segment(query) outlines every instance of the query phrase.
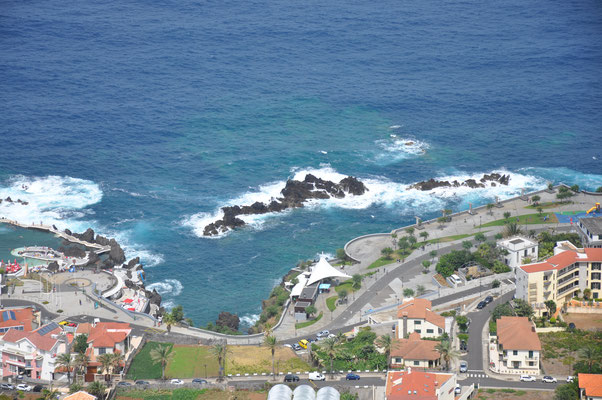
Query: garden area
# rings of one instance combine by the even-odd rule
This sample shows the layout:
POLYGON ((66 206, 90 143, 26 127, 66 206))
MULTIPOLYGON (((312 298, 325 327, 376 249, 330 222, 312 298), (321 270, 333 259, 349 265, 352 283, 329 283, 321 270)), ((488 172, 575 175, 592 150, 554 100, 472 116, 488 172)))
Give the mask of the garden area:
POLYGON ((136 399, 147 400, 230 400, 234 398, 241 400, 263 400, 267 399, 267 392, 263 391, 253 392, 238 390, 235 391, 235 397, 233 397, 233 392, 216 389, 195 389, 182 388, 173 390, 143 390, 135 389, 129 390, 127 389, 119 391, 116 396, 116 400, 132 400, 136 399))
POLYGON ((540 333, 539 337, 543 347, 542 363, 544 371, 548 374, 569 375, 575 375, 578 373, 602 373, 602 332, 596 332, 577 330, 570 331, 545 333, 540 333))
POLYGON ((479 389, 476 397, 475 398, 479 400, 499 400, 497 399, 506 400, 550 400, 554 399, 554 392, 550 391, 532 390, 534 391, 517 390, 508 388, 500 389, 479 389))
MULTIPOLYGON (((387 356, 377 351, 375 345, 382 342, 383 347, 387 347, 387 339, 377 339, 377 335, 369 330, 361 330, 354 339, 348 341, 340 337, 338 340, 330 339, 312 344, 312 352, 314 356, 321 365, 328 370, 330 370, 331 355, 333 370, 365 370, 384 369, 387 365, 387 356)), ((390 346, 390 337, 389 339, 389 348, 390 346)))
MULTIPOLYGON (((219 366, 211 347, 205 346, 164 344, 156 342, 148 342, 137 355, 127 373, 127 378, 132 380, 141 379, 161 379, 161 366, 159 362, 153 361, 151 351, 159 346, 170 346, 172 351, 165 370, 166 378, 201 378, 218 376, 219 366)), ((271 351, 268 347, 260 346, 228 346, 226 355, 225 374, 261 373, 271 373, 272 369, 271 351)), ((305 371, 310 370, 309 365, 300 359, 296 355, 290 348, 282 347, 276 347, 275 360, 280 372, 296 371, 301 370, 305 371)))

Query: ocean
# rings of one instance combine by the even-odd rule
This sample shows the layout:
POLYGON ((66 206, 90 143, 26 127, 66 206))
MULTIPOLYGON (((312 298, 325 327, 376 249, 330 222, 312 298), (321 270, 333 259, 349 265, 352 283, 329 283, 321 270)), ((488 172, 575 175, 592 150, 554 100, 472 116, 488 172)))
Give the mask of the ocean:
POLYGON ((237 313, 247 327, 259 315, 261 303, 282 275, 300 260, 335 251, 356 235, 387 231, 413 222, 416 215, 426 219, 438 216, 442 207, 457 210, 518 194, 521 188, 538 189, 550 182, 576 183, 590 190, 602 185, 602 40, 602 7, 598 1, 443 1, 439 2, 275 1, 81 1, 70 5, 55 0, 26 2, 6 0, 0 4, 0 197, 30 201, 28 206, 0 204, 0 215, 27 222, 43 222, 78 231, 91 227, 99 233, 118 238, 129 258, 140 255, 147 269, 147 284, 163 295, 165 306, 180 304, 198 326, 215 320, 221 310, 237 313), (246 227, 217 238, 202 238, 202 229, 225 206, 275 198, 287 179, 309 173, 334 180, 350 174, 366 182, 369 192, 364 196, 313 202, 304 208, 249 219, 246 227), (419 193, 408 185, 432 177, 456 179, 479 176, 494 171, 511 173, 510 186, 485 189, 453 189, 419 193))

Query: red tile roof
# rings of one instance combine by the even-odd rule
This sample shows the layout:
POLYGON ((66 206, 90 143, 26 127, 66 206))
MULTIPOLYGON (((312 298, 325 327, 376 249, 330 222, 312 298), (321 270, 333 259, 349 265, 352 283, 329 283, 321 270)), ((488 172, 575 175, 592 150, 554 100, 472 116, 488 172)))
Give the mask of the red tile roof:
POLYGON ((2 340, 15 343, 23 339, 27 339, 29 341, 37 348, 42 350, 49 351, 54 347, 59 340, 57 336, 53 339, 53 335, 59 335, 62 331, 59 327, 53 330, 48 332, 44 335, 39 334, 41 328, 37 330, 32 332, 28 332, 20 331, 13 329, 9 330, 4 336, 2 340))
POLYGON ((589 397, 602 397, 602 374, 587 374, 579 373, 578 376, 579 388, 585 390, 585 395, 589 397))
POLYGON ((576 262, 602 262, 602 248, 585 248, 582 253, 571 250, 566 250, 547 259, 546 261, 538 263, 524 265, 520 267, 523 270, 528 273, 532 273, 550 270, 559 270, 568 266, 576 262), (581 253, 582 257, 578 257, 581 253))
POLYGON ((498 342, 502 345, 504 350, 528 350, 539 351, 542 349, 540 341, 532 322, 525 317, 515 317, 503 316, 497 320, 497 332, 498 342))
POLYGON ((90 331, 87 342, 96 348, 103 347, 114 348, 116 344, 122 342, 130 335, 131 331, 130 325, 127 323, 104 322, 102 323, 98 323, 90 329, 90 331))
POLYGON ((452 378, 452 374, 446 374, 426 372, 422 372, 409 369, 406 371, 393 371, 388 373, 386 387, 386 395, 388 400, 404 400, 408 399, 427 400, 437 400, 436 389, 440 388, 447 381, 452 378), (411 394, 407 393, 411 390, 411 394))
POLYGON ((32 330, 32 322, 35 318, 34 316, 34 312, 32 308, 16 308, 12 309, 6 309, 0 310, 0 328, 4 328, 23 327, 23 330, 28 332, 32 330), (4 318, 14 313, 15 318, 4 318))
POLYGON ((414 298, 405 302, 398 307, 398 318, 402 318, 406 316, 411 319, 423 319, 443 329, 445 328, 445 317, 431 311, 432 303, 426 299, 414 298))
POLYGON ((436 360, 440 358, 440 353, 435 348, 439 342, 428 340, 420 340, 420 334, 416 332, 412 332, 409 336, 409 339, 400 339, 394 340, 390 353, 391 357, 401 357, 405 360, 436 360))
POLYGON ((95 400, 98 398, 84 391, 79 391, 75 393, 67 396, 62 400, 95 400))

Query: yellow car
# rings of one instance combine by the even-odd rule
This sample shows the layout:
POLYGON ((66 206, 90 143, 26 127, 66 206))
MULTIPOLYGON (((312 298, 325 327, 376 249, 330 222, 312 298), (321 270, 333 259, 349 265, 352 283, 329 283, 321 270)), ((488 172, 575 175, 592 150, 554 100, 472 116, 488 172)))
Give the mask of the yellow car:
POLYGON ((302 348, 307 349, 309 343, 308 340, 304 339, 303 339, 298 342, 298 343, 302 348))
POLYGON ((66 321, 62 321, 58 324, 62 326, 69 324, 68 323, 70 322, 66 321))

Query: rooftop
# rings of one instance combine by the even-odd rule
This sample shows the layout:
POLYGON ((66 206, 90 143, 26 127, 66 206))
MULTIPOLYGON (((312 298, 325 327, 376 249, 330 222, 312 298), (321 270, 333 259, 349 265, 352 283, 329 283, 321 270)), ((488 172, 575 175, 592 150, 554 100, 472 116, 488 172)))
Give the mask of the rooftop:
POLYGON ((563 251, 549 258, 543 262, 524 265, 520 266, 521 269, 528 273, 532 273, 551 270, 559 270, 568 266, 576 262, 602 262, 602 248, 584 248, 577 251, 569 250, 563 251))
POLYGON ((29 308, 23 308, 5 309, 0 312, 0 329, 4 328, 23 327, 23 331, 33 331, 32 322, 35 320, 34 311, 32 308, 28 307, 29 308))
POLYGON ((515 317, 503 316, 497 320, 497 332, 498 342, 502 345, 504 350, 528 350, 539 351, 542 349, 540 341, 532 322, 525 317, 515 317))
POLYGON ((409 336, 409 339, 398 339, 393 341, 390 354, 393 357, 401 357, 405 360, 438 360, 441 356, 440 354, 435 348, 439 342, 431 340, 420 340, 420 334, 416 332, 412 332, 409 336))
POLYGON ((108 322, 100 322, 91 328, 90 331, 87 342, 91 343, 92 347, 108 347, 113 348, 116 344, 124 341, 131 333, 131 328, 128 323, 108 322))
POLYGON ((423 319, 445 330, 445 318, 431 310, 432 302, 426 299, 414 298, 405 301, 398 308, 398 318, 402 318, 406 316, 412 319, 423 319))
POLYGON ((404 400, 408 399, 425 400, 437 400, 437 389, 446 383, 454 375, 448 374, 415 371, 408 367, 407 371, 392 371, 388 373, 386 385, 386 395, 388 400, 404 400))
POLYGON ((63 400, 95 400, 98 398, 84 391, 79 391, 77 392, 72 394, 65 397, 63 400))
POLYGON ((590 397, 602 397, 602 374, 588 374, 578 373, 578 380, 580 389, 584 389, 586 396, 590 397))
POLYGON ((61 329, 55 322, 44 326, 32 332, 21 331, 15 329, 11 329, 4 335, 3 340, 6 342, 16 343, 22 340, 26 339, 38 349, 49 351, 54 347, 59 340, 58 335, 62 333, 61 329))
POLYGON ((580 218, 579 220, 580 222, 591 234, 596 235, 602 235, 602 217, 593 217, 589 218, 580 218))
POLYGON ((515 251, 519 251, 526 248, 532 247, 537 245, 537 242, 528 238, 520 236, 515 236, 498 242, 500 246, 509 250, 515 251))

